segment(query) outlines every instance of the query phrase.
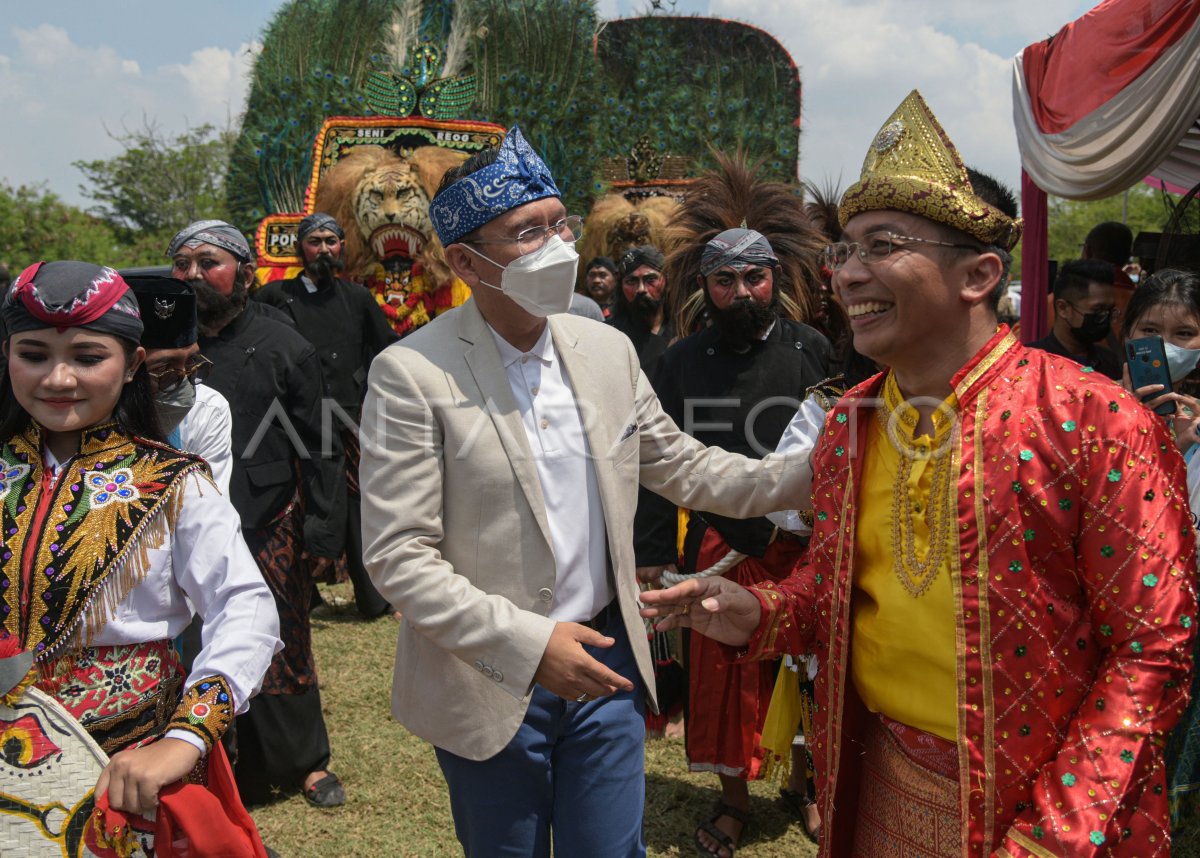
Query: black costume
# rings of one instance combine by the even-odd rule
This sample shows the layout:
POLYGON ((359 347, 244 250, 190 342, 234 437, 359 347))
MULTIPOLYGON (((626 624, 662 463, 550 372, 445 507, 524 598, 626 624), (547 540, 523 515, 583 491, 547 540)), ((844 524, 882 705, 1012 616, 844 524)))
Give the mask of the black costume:
POLYGON ((666 351, 675 335, 673 325, 665 318, 658 334, 653 333, 648 324, 633 314, 627 304, 623 306, 618 302, 618 308, 608 320, 608 324, 626 334, 633 343, 641 368, 652 382, 659 359, 666 351))
POLYGON ((300 333, 315 347, 323 371, 325 395, 334 401, 355 425, 347 426, 343 420, 334 423, 340 427, 346 455, 347 487, 345 553, 339 562, 352 582, 359 611, 365 616, 374 617, 390 611, 390 607, 374 587, 362 563, 361 520, 361 501, 358 489, 358 460, 357 423, 366 389, 367 372, 374 357, 397 337, 369 290, 357 284, 338 279, 333 286, 314 285, 316 291, 309 291, 305 277, 267 283, 253 293, 253 298, 287 313, 300 333))
MULTIPOLYGON (((652 383, 664 409, 683 430, 707 445, 756 458, 774 450, 809 388, 826 378, 832 352, 827 339, 805 324, 777 317, 765 338, 735 349, 713 325, 676 343, 661 357, 652 383)), ((684 671, 680 671, 678 696, 686 700, 686 747, 690 769, 755 778, 755 735, 762 727, 776 674, 773 664, 759 663, 713 673, 712 666, 721 662, 718 645, 699 635, 683 635, 684 671)), ((804 547, 793 538, 776 538, 774 525, 764 517, 742 520, 696 511, 690 512, 679 570, 688 575, 707 568, 733 550, 748 556, 725 572, 724 576, 744 586, 789 573, 804 547)), ((676 507, 651 493, 647 501, 641 497, 635 518, 635 553, 638 566, 657 566, 678 562, 676 507)), ((676 673, 656 657, 658 675, 670 681, 676 673)))
POLYGON ((308 772, 326 769, 330 752, 321 710, 308 618, 309 601, 313 592, 311 568, 299 558, 302 545, 315 555, 336 558, 343 548, 346 491, 341 440, 335 435, 322 439, 322 375, 317 352, 277 309, 250 301, 244 311, 216 335, 199 337, 200 352, 214 364, 206 383, 229 399, 233 417, 232 435, 234 462, 230 488, 231 500, 241 517, 244 535, 275 598, 284 649, 275 655, 259 695, 251 700, 249 712, 238 717, 239 759, 238 786, 247 802, 264 800, 266 785, 292 786, 308 772), (274 745, 264 750, 253 745, 257 736, 270 737, 274 745), (279 730, 281 721, 293 724, 290 730, 279 730), (322 455, 323 443, 328 445, 329 455, 322 455))
MULTIPOLYGON (((789 319, 778 318, 764 340, 751 343, 745 352, 737 352, 726 343, 715 326, 703 329, 671 346, 659 360, 652 383, 665 412, 683 429, 703 443, 757 459, 774 450, 808 389, 828 377, 832 350, 826 338, 809 326, 789 319), (778 403, 759 408, 764 400, 781 399, 778 403), (712 399, 724 400, 729 404, 711 404, 712 399)), ((678 561, 675 507, 653 494, 651 504, 639 503, 635 525, 635 546, 638 566, 665 565, 678 561)), ((687 542, 697 544, 706 523, 716 528, 734 550, 761 558, 774 527, 765 517, 739 520, 704 513, 689 525, 687 542)))

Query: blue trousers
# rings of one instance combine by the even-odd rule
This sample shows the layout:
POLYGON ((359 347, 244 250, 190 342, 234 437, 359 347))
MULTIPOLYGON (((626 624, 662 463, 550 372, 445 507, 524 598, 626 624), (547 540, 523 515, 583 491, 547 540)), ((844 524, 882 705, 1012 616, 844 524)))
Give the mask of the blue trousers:
POLYGON ((642 828, 645 788, 644 755, 644 719, 645 693, 619 612, 614 612, 603 633, 616 639, 611 649, 587 648, 592 656, 634 683, 633 691, 582 703, 568 702, 535 685, 527 715, 513 740, 495 757, 475 762, 438 748, 436 754, 448 785, 456 833, 467 858, 550 858, 552 837, 555 855, 567 858, 643 858, 646 853, 642 828))

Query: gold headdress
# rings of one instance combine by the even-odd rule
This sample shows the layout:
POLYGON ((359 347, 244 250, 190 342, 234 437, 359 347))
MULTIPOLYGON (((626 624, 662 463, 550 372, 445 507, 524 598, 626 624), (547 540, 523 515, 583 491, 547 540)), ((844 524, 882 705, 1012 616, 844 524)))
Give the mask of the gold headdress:
POLYGON ((962 231, 985 243, 1011 250, 1020 238, 1022 221, 1008 216, 976 196, 964 165, 954 146, 918 91, 913 90, 879 130, 865 158, 860 179, 845 192, 840 207, 840 219, 843 226, 857 213, 883 209, 906 211, 962 231))

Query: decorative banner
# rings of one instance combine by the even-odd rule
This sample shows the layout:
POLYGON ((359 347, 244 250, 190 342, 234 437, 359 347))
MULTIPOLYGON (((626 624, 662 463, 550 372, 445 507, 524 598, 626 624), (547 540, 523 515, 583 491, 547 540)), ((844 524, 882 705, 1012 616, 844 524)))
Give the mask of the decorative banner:
POLYGON ((312 173, 305 195, 305 211, 297 213, 273 213, 262 219, 256 232, 256 250, 260 269, 257 280, 261 283, 292 274, 280 274, 280 268, 299 268, 303 266, 297 235, 300 220, 315 210, 315 201, 321 176, 356 146, 367 145, 386 147, 401 157, 408 157, 416 148, 433 145, 470 154, 499 145, 505 133, 505 128, 493 123, 455 120, 437 121, 420 117, 372 117, 333 117, 325 121, 315 140, 312 173))

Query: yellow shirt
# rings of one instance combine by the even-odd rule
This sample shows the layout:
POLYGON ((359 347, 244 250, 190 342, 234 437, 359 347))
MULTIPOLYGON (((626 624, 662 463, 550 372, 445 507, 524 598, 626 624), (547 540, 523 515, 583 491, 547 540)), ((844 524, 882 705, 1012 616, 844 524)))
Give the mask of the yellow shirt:
POLYGON ((871 711, 951 741, 957 741, 956 622, 949 567, 957 544, 956 478, 955 459, 958 433, 953 431, 956 400, 953 393, 934 414, 934 436, 913 437, 916 413, 906 406, 890 372, 884 386, 885 407, 880 407, 870 424, 857 515, 851 670, 857 693, 871 711), (936 565, 922 574, 922 565, 930 561, 931 530, 941 553, 931 561, 936 565), (941 500, 930 495, 936 484, 941 500))

